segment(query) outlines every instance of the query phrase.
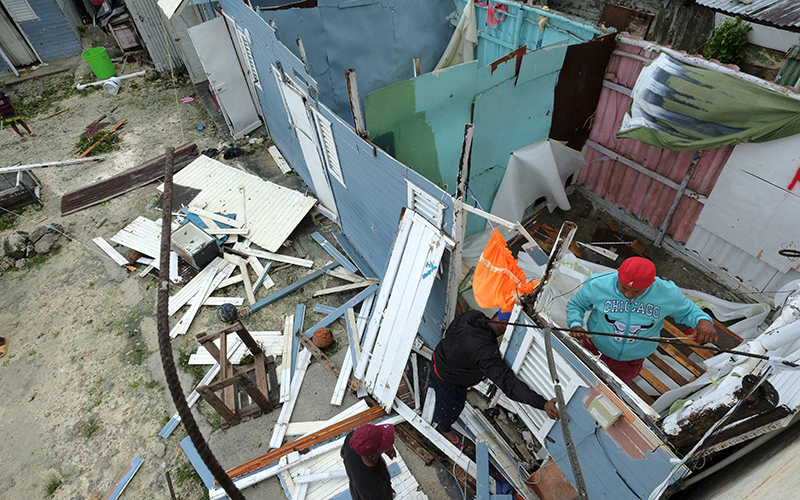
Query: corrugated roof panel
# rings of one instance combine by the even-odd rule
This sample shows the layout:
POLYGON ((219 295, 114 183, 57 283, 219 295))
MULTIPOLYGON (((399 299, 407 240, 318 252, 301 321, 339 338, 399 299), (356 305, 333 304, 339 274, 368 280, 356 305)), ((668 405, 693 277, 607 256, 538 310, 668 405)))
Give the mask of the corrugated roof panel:
POLYGON ((795 0, 756 0, 748 4, 744 3, 739 0, 697 0, 698 4, 717 10, 744 17, 767 22, 777 26, 788 27, 800 27, 800 3, 795 0))
POLYGON ((156 68, 159 72, 168 71, 172 68, 178 68, 183 66, 183 60, 174 42, 175 36, 172 30, 172 26, 155 0, 127 0, 126 5, 139 33, 156 68))
POLYGON ((730 275, 740 280, 746 285, 762 292, 770 291, 774 292, 774 287, 770 290, 766 288, 778 273, 775 269, 732 244, 701 227, 696 226, 686 244, 686 249, 695 252, 715 266, 725 270, 730 275))
POLYGON ((276 252, 300 222, 316 203, 315 199, 293 190, 264 180, 256 176, 226 165, 206 156, 202 155, 174 176, 175 184, 196 188, 202 191, 194 198, 193 203, 204 207, 207 211, 237 214, 237 221, 244 215, 246 219, 246 227, 251 230, 246 237, 269 252, 276 252))
MULTIPOLYGON (((661 226, 675 197, 676 190, 616 160, 602 159, 605 155, 589 147, 585 159, 589 164, 580 171, 578 182, 585 184, 588 188, 618 205, 654 227, 661 226)), ((681 183, 696 153, 687 150, 682 152, 666 150, 631 139, 620 139, 615 136, 631 101, 630 97, 609 88, 603 88, 589 139, 609 148, 677 184, 681 183)), ((734 148, 728 147, 704 152, 689 182, 688 189, 703 195, 709 194, 734 148)), ((675 241, 686 242, 691 234, 702 208, 702 203, 685 195, 680 201, 670 220, 666 233, 675 241)), ((639 60, 614 54, 609 63, 605 78, 615 84, 632 89, 644 64, 639 60)), ((648 57, 645 50, 619 43, 618 49, 640 56, 648 57)))

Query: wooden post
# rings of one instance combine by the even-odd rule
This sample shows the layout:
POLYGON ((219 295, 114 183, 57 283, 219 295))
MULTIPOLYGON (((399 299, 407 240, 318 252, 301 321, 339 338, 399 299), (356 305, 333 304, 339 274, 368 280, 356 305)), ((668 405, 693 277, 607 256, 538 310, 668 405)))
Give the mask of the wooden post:
POLYGON ((418 57, 413 59, 414 65, 414 77, 417 77, 421 75, 420 61, 418 57))
POLYGON ((357 86, 356 73, 355 69, 349 67, 346 71, 347 86, 356 133, 363 139, 367 139, 368 134, 362 110, 357 86))
POLYGON ((463 209, 462 201, 466 195, 466 186, 470 171, 472 142, 474 130, 474 124, 466 124, 457 181, 457 191, 454 206, 453 238, 455 245, 451 252, 448 276, 448 288, 446 300, 446 315, 443 330, 447 327, 454 318, 458 296, 458 288, 461 281, 461 266, 466 220, 466 215, 463 209))
POLYGON ((239 422, 238 416, 228 408, 224 402, 207 386, 203 386, 196 389, 211 407, 215 409, 226 422, 229 425, 233 425, 239 422))

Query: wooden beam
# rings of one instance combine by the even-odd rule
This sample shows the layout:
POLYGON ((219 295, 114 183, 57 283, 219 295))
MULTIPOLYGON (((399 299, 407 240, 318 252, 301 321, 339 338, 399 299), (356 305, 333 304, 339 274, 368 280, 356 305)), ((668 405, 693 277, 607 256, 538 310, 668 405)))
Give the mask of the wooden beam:
POLYGON ((296 336, 304 347, 320 362, 320 364, 336 377, 338 378, 341 371, 339 367, 315 345, 313 341, 300 331, 296 332, 296 336))
POLYGON ((379 405, 368 409, 354 416, 298 439, 268 453, 227 471, 228 475, 233 479, 263 468, 294 451, 300 452, 334 437, 342 434, 387 415, 379 405))
POLYGON ((651 405, 656 401, 652 397, 647 394, 643 389, 633 382, 629 382, 627 385, 633 392, 649 405, 651 405))
POLYGON ((291 387, 291 392, 289 400, 283 404, 278 420, 275 424, 270 442, 270 448, 279 448, 285 435, 286 429, 294 409, 307 368, 310 361, 311 355, 309 350, 304 350, 298 356, 296 370, 293 377, 291 387))
POLYGON ((647 358, 658 368, 668 376, 680 386, 682 386, 688 383, 688 380, 682 376, 665 361, 658 356, 658 355, 654 353, 647 358))
POLYGON ((125 123, 128 119, 123 119, 107 132, 97 141, 81 154, 78 158, 81 159, 87 156, 90 151, 102 141, 110 134, 114 132, 125 123))
POLYGON ((687 338, 686 334, 679 329, 673 324, 667 320, 664 320, 664 329, 674 337, 690 347, 694 352, 704 359, 708 359, 716 355, 705 349, 696 346, 700 345, 694 339, 687 338))
POLYGON ((646 368, 642 367, 639 376, 649 384, 657 391, 661 394, 665 393, 670 389, 662 382, 651 372, 646 368))
POLYGON ((675 346, 668 344, 660 344, 659 348, 678 362, 688 370, 696 377, 700 376, 706 371, 698 365, 687 356, 678 350, 675 346))

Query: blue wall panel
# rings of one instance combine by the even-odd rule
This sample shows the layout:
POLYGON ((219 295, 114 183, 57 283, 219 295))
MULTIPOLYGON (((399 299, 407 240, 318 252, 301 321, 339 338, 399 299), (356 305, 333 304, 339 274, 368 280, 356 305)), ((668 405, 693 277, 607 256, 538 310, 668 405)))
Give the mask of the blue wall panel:
POLYGON ((79 55, 82 51, 81 45, 72 29, 54 0, 29 0, 30 5, 39 18, 34 20, 19 22, 20 26, 43 62, 79 55))
MULTIPOLYGON (((357 72, 359 91, 362 100, 370 92, 413 76, 413 58, 419 58, 423 73, 432 70, 448 43, 454 29, 446 18, 454 9, 454 4, 446 0, 386 0, 376 1, 326 0, 319 2, 317 8, 294 9, 260 12, 265 19, 275 19, 280 40, 299 57, 296 39, 301 37, 311 67, 310 71, 319 82, 322 102, 348 123, 352 123, 345 73, 346 68, 354 68, 357 72)), ((255 0, 252 5, 260 4, 255 0)))
POLYGON ((4 60, 0 58, 0 73, 9 72, 13 71, 12 70, 5 62, 4 60))
MULTIPOLYGON (((330 122, 346 187, 332 176, 329 180, 336 203, 340 225, 346 236, 375 272, 381 276, 385 273, 402 209, 407 205, 407 179, 446 205, 445 230, 449 235, 452 230, 452 198, 429 181, 415 173, 382 151, 373 149, 371 145, 356 135, 349 125, 339 118, 323 104, 319 103, 318 109, 330 122)), ((295 170, 309 186, 313 185, 283 103, 276 79, 270 72, 270 67, 280 65, 288 75, 294 77, 294 71, 311 80, 300 60, 278 41, 265 19, 238 0, 221 0, 220 4, 224 11, 235 19, 240 28, 248 30, 253 38, 252 51, 263 89, 257 92, 272 139, 295 170)), ((440 340, 447 286, 445 272, 442 278, 436 280, 420 329, 421 336, 432 346, 440 340)))

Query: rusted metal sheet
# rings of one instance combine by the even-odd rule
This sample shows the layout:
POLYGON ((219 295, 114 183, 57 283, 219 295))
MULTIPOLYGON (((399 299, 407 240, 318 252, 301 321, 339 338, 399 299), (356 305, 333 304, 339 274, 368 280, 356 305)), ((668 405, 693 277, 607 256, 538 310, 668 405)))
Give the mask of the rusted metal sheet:
MULTIPOLYGON (((162 176, 164 167, 165 155, 162 154, 116 176, 90 185, 66 194, 62 195, 61 210, 63 216, 102 202, 142 186, 162 176)), ((197 156, 193 154, 197 147, 194 143, 190 143, 179 147, 174 154, 175 161, 174 169, 175 173, 191 162, 197 156)))
MULTIPOLYGON (((599 195, 608 199, 654 227, 660 227, 665 220, 676 194, 675 189, 606 156, 595 149, 589 148, 585 158, 588 163, 579 174, 578 181, 599 195)), ((601 92, 589 139, 600 144, 662 176, 677 184, 681 183, 697 152, 692 151, 679 152, 666 150, 628 139, 617 139, 615 135, 620 128, 623 117, 631 101, 630 97, 610 88, 604 87, 601 92)), ((646 59, 657 56, 655 52, 648 55, 644 49, 618 43, 616 53, 611 56, 606 72, 606 80, 627 89, 632 89, 646 59), (624 57, 620 52, 630 53, 639 58, 624 57)), ((688 190, 706 196, 710 193, 734 147, 725 147, 704 152, 687 186, 688 190)), ((666 234, 677 242, 686 242, 691 234, 703 206, 702 202, 684 195, 679 202, 670 220, 666 234)))
POLYGON ((755 0, 751 2, 744 2, 740 0, 696 0, 698 4, 720 11, 744 17, 767 22, 779 27, 800 27, 800 4, 795 0, 755 0))
POLYGON ((579 44, 568 46, 554 94, 553 118, 549 137, 559 141, 567 141, 567 146, 580 151, 590 131, 590 118, 597 108, 606 67, 612 52, 616 46, 614 33, 579 44))
POLYGON ((612 27, 621 32, 626 32, 634 36, 646 39, 653 17, 649 14, 632 10, 624 7, 606 3, 604 6, 600 19, 600 23, 607 27, 612 27))

